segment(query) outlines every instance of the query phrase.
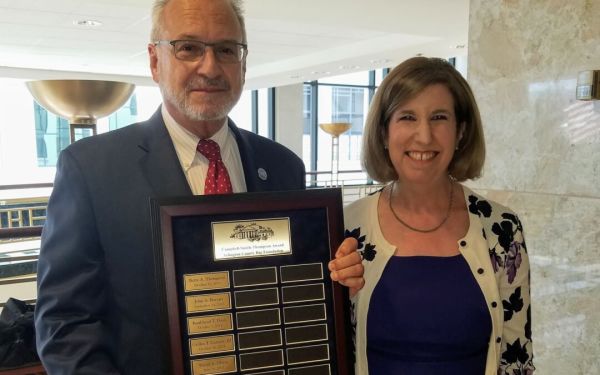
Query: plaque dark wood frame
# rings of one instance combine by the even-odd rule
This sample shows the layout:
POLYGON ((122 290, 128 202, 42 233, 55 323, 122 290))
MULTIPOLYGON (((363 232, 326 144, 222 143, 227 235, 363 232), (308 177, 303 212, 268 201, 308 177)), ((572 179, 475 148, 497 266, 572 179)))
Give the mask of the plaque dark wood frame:
MULTIPOLYGON (((329 258, 333 259, 336 251, 343 238, 343 221, 341 189, 334 188, 297 191, 245 193, 240 194, 151 199, 151 205, 155 266, 161 323, 160 332, 163 349, 167 362, 166 367, 171 375, 185 375, 179 307, 175 263, 175 251, 173 243, 172 222, 173 218, 184 216, 227 214, 242 214, 275 211, 290 211, 308 209, 325 209, 327 214, 327 227, 329 239, 329 258)), ((351 345, 348 291, 338 283, 331 282, 332 310, 334 314, 335 344, 335 363, 340 375, 354 374, 352 355, 350 351, 351 345)), ((324 268, 325 277, 328 278, 328 270, 324 268)))

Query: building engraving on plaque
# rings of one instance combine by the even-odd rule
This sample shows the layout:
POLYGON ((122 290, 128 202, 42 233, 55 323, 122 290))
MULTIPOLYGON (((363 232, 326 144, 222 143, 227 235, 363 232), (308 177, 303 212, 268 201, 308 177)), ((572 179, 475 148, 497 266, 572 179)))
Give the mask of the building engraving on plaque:
POLYGON ((192 274, 184 274, 184 288, 185 292, 203 291, 217 289, 226 289, 230 287, 229 275, 228 271, 224 271, 220 272, 215 272, 192 274))
POLYGON ((251 242, 264 240, 268 240, 269 238, 274 236, 274 232, 272 228, 265 226, 260 225, 255 222, 251 222, 250 224, 238 224, 233 228, 233 232, 230 236, 230 238, 241 239, 245 239, 251 242))
POLYGON ((232 313, 227 314, 209 315, 206 316, 190 317, 187 319, 188 323, 188 335, 225 331, 232 330, 233 324, 232 313))
POLYGON ((233 355, 229 356, 194 360, 191 360, 192 374, 195 375, 222 374, 237 371, 236 357, 233 355))
POLYGON ((221 222, 213 222, 212 226, 214 257, 215 260, 223 260, 265 256, 288 255, 292 254, 291 245, 290 222, 289 218, 279 218, 275 219, 269 219, 221 222))
POLYGON ((200 355, 227 352, 235 350, 234 335, 230 334, 231 335, 213 336, 190 339, 189 343, 190 347, 190 355, 200 355))

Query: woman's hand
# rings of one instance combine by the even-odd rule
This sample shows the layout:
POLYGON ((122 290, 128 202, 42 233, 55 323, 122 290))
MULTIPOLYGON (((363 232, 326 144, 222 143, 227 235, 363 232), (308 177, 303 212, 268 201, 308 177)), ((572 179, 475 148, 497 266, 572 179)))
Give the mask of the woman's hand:
POLYGON ((335 253, 335 259, 331 260, 328 265, 331 279, 349 288, 350 296, 351 298, 364 286, 364 277, 363 279, 364 270, 361 257, 357 250, 358 244, 355 238, 349 237, 344 240, 335 253))

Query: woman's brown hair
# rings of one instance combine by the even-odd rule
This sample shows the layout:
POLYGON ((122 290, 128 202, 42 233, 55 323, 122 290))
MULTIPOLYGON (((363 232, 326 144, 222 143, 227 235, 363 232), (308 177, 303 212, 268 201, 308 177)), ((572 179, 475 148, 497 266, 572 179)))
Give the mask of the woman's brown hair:
POLYGON ((462 133, 458 146, 450 163, 448 169, 449 174, 457 180, 462 181, 480 177, 485 159, 485 144, 480 114, 470 86, 462 76, 449 62, 438 58, 414 57, 403 62, 393 69, 385 78, 375 94, 370 106, 365 126, 363 138, 362 161, 364 167, 370 177, 377 181, 385 183, 397 179, 398 176, 391 162, 388 151, 384 146, 387 138, 388 126, 392 115, 397 108, 413 98, 427 87, 434 84, 444 84, 452 94, 457 126, 457 134, 462 133))

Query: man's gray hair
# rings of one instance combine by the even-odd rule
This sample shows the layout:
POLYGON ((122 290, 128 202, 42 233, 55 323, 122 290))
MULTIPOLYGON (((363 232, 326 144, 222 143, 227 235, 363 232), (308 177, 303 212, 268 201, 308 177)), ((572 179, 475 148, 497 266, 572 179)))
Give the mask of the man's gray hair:
MULTIPOLYGON (((170 0, 155 0, 152 11, 152 27, 150 37, 152 42, 159 41, 162 30, 163 24, 162 19, 164 7, 168 4, 170 0)), ((228 0, 231 5, 240 25, 242 32, 242 43, 247 44, 247 37, 243 12, 242 0, 228 0)))

